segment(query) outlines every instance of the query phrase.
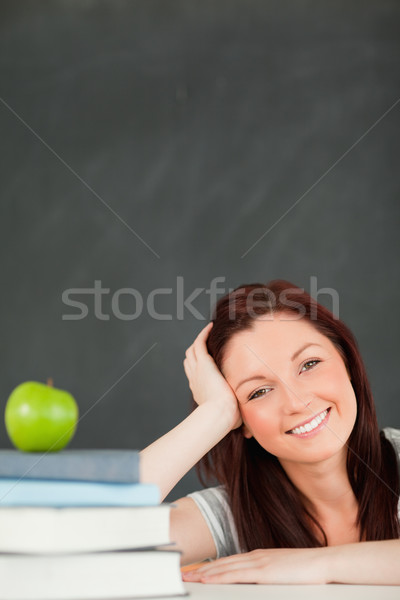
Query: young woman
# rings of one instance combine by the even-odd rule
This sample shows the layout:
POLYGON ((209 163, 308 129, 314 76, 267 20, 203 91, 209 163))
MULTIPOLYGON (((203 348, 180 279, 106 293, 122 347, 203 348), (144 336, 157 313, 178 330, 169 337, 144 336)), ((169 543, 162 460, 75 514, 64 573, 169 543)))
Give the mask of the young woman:
POLYGON ((195 402, 195 408, 185 421, 141 452, 142 481, 158 483, 163 499, 191 467, 201 460, 204 474, 214 480, 214 486, 178 500, 171 514, 171 536, 182 552, 182 565, 215 558, 200 568, 184 573, 185 580, 215 583, 343 583, 400 585, 399 481, 400 431, 392 428, 379 432, 372 396, 365 369, 354 337, 346 325, 301 289, 286 281, 276 279, 268 284, 247 285, 236 289, 217 303, 213 321, 206 326, 186 352, 184 367, 195 402))

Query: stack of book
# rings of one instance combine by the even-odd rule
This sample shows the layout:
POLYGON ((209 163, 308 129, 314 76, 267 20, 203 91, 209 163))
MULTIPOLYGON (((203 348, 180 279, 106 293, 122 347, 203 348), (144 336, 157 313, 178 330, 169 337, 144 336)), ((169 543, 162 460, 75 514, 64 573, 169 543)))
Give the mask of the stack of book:
POLYGON ((52 454, 24 453, 12 450, 0 450, 0 600, 94 600, 160 596, 179 596, 185 594, 180 572, 180 552, 170 549, 169 521, 171 505, 159 503, 159 491, 156 485, 139 483, 139 452, 129 450, 66 450, 52 454))

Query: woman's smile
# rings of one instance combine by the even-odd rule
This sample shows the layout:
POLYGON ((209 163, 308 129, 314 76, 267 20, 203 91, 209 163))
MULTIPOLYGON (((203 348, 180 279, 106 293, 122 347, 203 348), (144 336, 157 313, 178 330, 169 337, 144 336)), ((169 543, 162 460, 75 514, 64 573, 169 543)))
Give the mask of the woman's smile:
POLYGON ((312 437, 318 434, 326 425, 329 420, 329 414, 332 407, 328 407, 328 408, 321 412, 315 416, 311 417, 309 420, 298 425, 292 429, 285 433, 293 435, 297 437, 306 438, 312 437))

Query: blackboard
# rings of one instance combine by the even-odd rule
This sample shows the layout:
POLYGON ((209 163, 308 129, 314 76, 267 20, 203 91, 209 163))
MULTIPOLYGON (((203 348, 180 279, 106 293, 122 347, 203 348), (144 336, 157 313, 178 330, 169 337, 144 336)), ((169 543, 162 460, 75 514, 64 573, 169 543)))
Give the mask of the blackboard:
MULTIPOLYGON (((23 381, 54 379, 54 385, 74 393, 83 416, 71 447, 142 448, 188 415, 191 399, 182 365, 185 351, 210 316, 211 282, 224 292, 243 283, 283 278, 309 290, 331 288, 338 293, 340 316, 355 333, 370 376, 381 426, 400 427, 398 368, 400 357, 399 205, 400 46, 398 1, 220 1, 67 1, 15 2, 4 0, 0 6, 1 258, 1 410, 13 388, 23 381), (87 317, 73 320, 62 317, 82 312, 70 299, 87 304, 87 317), (193 310, 181 304, 193 293, 193 310)), ((175 498, 200 486, 192 471, 170 496, 175 498)), ((1 418, 0 446, 11 447, 1 418)), ((322 293, 318 299, 329 306, 332 297, 322 293)))

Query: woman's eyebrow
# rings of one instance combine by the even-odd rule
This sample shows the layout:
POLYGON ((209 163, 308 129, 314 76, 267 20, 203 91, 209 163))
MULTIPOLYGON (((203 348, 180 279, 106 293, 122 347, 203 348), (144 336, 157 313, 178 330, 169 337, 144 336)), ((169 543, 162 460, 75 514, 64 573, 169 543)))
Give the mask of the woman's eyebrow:
POLYGON ((307 343, 302 347, 294 353, 291 359, 292 362, 297 358, 299 354, 301 354, 304 350, 310 346, 316 346, 323 347, 319 344, 314 342, 310 342, 308 343, 307 343))
POLYGON ((241 381, 235 389, 236 392, 243 384, 248 382, 250 381, 261 380, 265 379, 265 375, 254 375, 241 381))
MULTIPOLYGON (((291 359, 292 362, 307 348, 311 346, 316 346, 323 347, 319 344, 314 342, 308 342, 294 353, 291 359)), ((236 391, 245 383, 250 382, 248 381, 253 381, 265 379, 265 375, 253 375, 243 380, 236 386, 235 391, 236 391)))

